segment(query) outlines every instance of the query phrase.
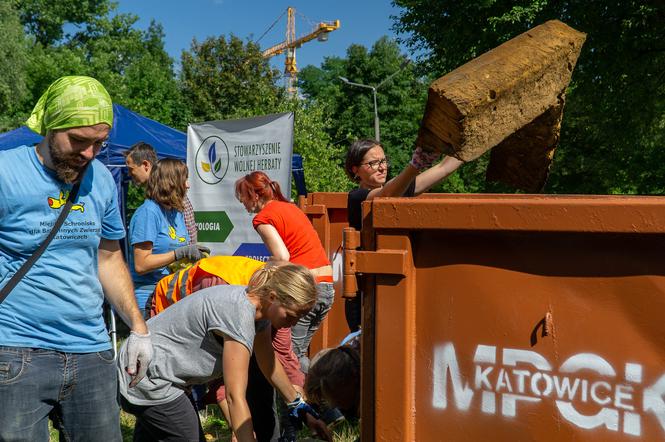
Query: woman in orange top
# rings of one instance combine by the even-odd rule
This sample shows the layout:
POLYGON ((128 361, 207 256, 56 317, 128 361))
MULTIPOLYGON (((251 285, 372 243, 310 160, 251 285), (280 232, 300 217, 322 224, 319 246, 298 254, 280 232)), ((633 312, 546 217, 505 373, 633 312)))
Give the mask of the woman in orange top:
POLYGON ((249 213, 257 213, 253 220, 253 225, 271 254, 273 259, 287 261, 305 266, 312 271, 317 280, 318 297, 316 306, 292 328, 292 339, 295 353, 299 357, 302 369, 306 374, 309 364, 307 350, 312 337, 330 309, 334 299, 332 268, 329 260, 317 234, 306 215, 295 205, 291 203, 282 195, 279 184, 271 179, 263 172, 255 171, 236 181, 236 197, 245 207, 249 213))

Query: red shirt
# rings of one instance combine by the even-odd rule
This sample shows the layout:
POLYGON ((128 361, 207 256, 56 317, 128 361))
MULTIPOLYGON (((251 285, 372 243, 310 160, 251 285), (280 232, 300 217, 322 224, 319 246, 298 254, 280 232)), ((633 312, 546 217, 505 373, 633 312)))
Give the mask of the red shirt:
POLYGON ((317 234, 306 215, 295 204, 273 200, 267 204, 253 219, 253 225, 255 229, 260 225, 265 224, 272 225, 278 232, 290 255, 290 262, 302 265, 310 269, 314 269, 331 264, 317 234))

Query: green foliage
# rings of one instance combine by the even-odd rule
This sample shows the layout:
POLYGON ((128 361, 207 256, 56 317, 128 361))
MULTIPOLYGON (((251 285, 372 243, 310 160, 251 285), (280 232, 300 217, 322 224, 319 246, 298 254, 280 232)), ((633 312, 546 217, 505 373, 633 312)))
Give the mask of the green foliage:
POLYGON ((460 2, 445 0, 393 0, 394 4, 402 8, 394 28, 404 35, 404 41, 415 51, 422 53, 424 69, 438 77, 505 41, 547 20, 558 19, 578 30, 588 34, 568 92, 560 144, 546 191, 558 193, 663 193, 663 123, 665 119, 665 28, 662 24, 665 16, 665 4, 659 0, 614 2, 571 0, 560 1, 546 0, 480 0, 460 2))
MULTIPOLYGON (((247 117, 291 110, 296 114, 295 151, 303 155, 309 189, 314 191, 346 189, 349 185, 339 166, 344 148, 332 144, 327 131, 331 121, 321 106, 286 99, 283 89, 276 84, 280 76, 262 56, 258 46, 233 36, 209 38, 202 42, 194 41, 189 51, 183 51, 181 62, 183 68, 179 79, 174 73, 173 62, 164 49, 164 33, 161 26, 153 22, 145 32, 135 28, 137 17, 130 14, 113 14, 116 5, 108 1, 75 2, 71 1, 19 0, 17 12, 6 3, 2 3, 2 32, 6 37, 1 43, 6 49, 2 65, 5 70, 0 82, 0 122, 8 129, 19 126, 32 109, 33 105, 52 81, 63 75, 90 75, 100 80, 109 91, 114 101, 165 124, 184 130, 189 122, 247 117), (21 24, 29 34, 26 41, 21 24)), ((129 212, 142 202, 143 195, 140 189, 130 185, 128 199, 129 212)))
MULTIPOLYGON (((328 119, 327 130, 334 144, 340 146, 340 159, 337 163, 340 168, 348 145, 359 138, 374 138, 374 103, 371 89, 355 87, 344 84, 338 77, 344 77, 353 82, 375 87, 394 73, 398 73, 377 89, 377 105, 379 117, 381 142, 391 159, 393 172, 401 170, 410 158, 427 97, 428 79, 418 76, 412 66, 403 66, 407 59, 400 51, 396 42, 384 37, 376 42, 370 50, 360 45, 351 45, 347 51, 347 57, 343 59, 335 57, 327 58, 320 68, 309 66, 303 69, 299 77, 300 86, 305 96, 321 106, 328 119)), ((336 190, 348 189, 347 185, 336 190)))
POLYGON ((134 213, 139 206, 144 202, 145 198, 145 189, 137 185, 130 181, 127 188, 126 205, 126 212, 127 222, 129 222, 134 213))
POLYGON ((164 35, 162 27, 153 22, 146 31, 135 30, 134 25, 138 17, 127 14, 119 14, 112 17, 100 17, 88 25, 86 30, 77 34, 68 45, 72 49, 81 51, 86 62, 85 73, 99 79, 108 89, 115 101, 157 121, 182 128, 186 125, 186 115, 182 110, 180 93, 174 73, 172 61, 164 49, 163 39, 164 35))
POLYGON ((253 43, 244 43, 235 36, 223 37, 210 38, 201 43, 194 42, 190 51, 182 53, 183 72, 181 76, 183 95, 194 121, 206 121, 248 117, 283 112, 295 112, 294 152, 302 154, 308 191, 338 191, 347 189, 350 185, 340 166, 345 148, 333 145, 327 130, 332 124, 323 105, 302 100, 285 98, 283 89, 275 85, 280 75, 271 69, 266 59, 262 57, 258 47, 253 43))
POLYGON ((18 12, 9 1, 1 1, 0 6, 0 130, 5 130, 15 125, 20 109, 19 104, 27 98, 27 88, 25 79, 27 62, 27 55, 26 38, 21 25, 18 12))
POLYGON ((309 192, 340 191, 346 191, 351 189, 352 184, 346 176, 342 167, 346 150, 345 146, 332 144, 330 137, 326 130, 332 123, 323 106, 316 103, 308 103, 302 100, 291 100, 283 106, 284 110, 289 110, 295 112, 294 151, 302 155, 306 185, 309 192))
MULTIPOLYGON (((276 84, 280 76, 261 55, 258 45, 231 35, 197 41, 181 56, 181 77, 175 76, 173 61, 164 50, 164 29, 154 22, 145 32, 136 28, 137 16, 115 13, 116 4, 109 0, 6 0, 0 3, 0 131, 20 126, 41 94, 54 79, 67 74, 93 75, 106 85, 115 101, 163 123, 184 130, 188 122, 245 117, 293 110, 296 115, 295 151, 304 155, 306 179, 310 190, 347 190, 350 185, 340 168, 347 145, 358 138, 374 137, 374 109, 371 90, 343 85, 338 76, 367 85, 376 85, 399 70, 405 59, 396 42, 382 37, 370 48, 351 44, 345 58, 329 57, 320 67, 308 66, 298 74, 303 97, 292 102, 276 84)), ((665 81, 665 26, 665 4, 660 0, 609 2, 574 0, 473 0, 462 2, 446 0, 393 0, 400 9, 394 27, 421 60, 408 66, 379 88, 377 94, 382 140, 394 165, 393 172, 400 170, 409 158, 426 101, 427 88, 431 81, 516 35, 547 20, 557 18, 588 35, 568 92, 560 144, 546 191, 558 193, 631 193, 656 194, 665 192, 665 81)), ((435 190, 463 192, 511 191, 483 180, 488 157, 483 157, 466 166, 435 190)))
POLYGON ((184 128, 188 120, 188 114, 181 104, 182 100, 173 69, 173 62, 164 49, 162 26, 154 23, 145 31, 134 28, 138 17, 130 14, 109 14, 114 11, 115 5, 106 1, 75 2, 71 1, 52 2, 37 0, 20 0, 19 5, 24 28, 29 31, 30 48, 26 63, 24 79, 27 91, 24 98, 17 96, 17 112, 22 114, 22 120, 28 115, 36 101, 52 81, 64 75, 90 75, 101 81, 109 91, 114 101, 168 125, 184 128), (63 28, 67 24, 74 24, 75 33, 66 34, 63 28))
POLYGON ((44 46, 51 45, 63 39, 64 35, 64 24, 84 25, 94 20, 98 17, 107 15, 114 5, 108 0, 60 0, 56 1, 48 0, 17 0, 18 7, 21 12, 21 20, 31 35, 35 37, 38 43, 44 46))
POLYGON ((193 41, 189 51, 183 51, 181 59, 182 70, 180 79, 184 101, 190 110, 192 121, 202 121, 221 120, 243 116, 270 113, 283 98, 283 90, 275 85, 279 76, 278 72, 271 69, 267 59, 263 58, 259 46, 252 42, 243 43, 238 37, 231 35, 228 39, 224 36, 208 38, 202 42, 193 41))

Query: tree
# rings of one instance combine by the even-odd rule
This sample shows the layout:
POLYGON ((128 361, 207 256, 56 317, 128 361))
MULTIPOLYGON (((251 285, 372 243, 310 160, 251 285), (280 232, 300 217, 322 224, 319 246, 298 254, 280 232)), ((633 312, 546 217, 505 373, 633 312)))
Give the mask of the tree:
POLYGON ((423 52, 423 65, 437 77, 534 26, 550 19, 558 19, 588 35, 568 90, 560 144, 546 191, 559 193, 661 193, 663 189, 663 123, 665 119, 665 89, 663 80, 665 73, 665 29, 662 25, 665 15, 665 4, 659 0, 614 2, 571 0, 523 0, 518 2, 503 0, 480 0, 460 2, 444 0, 393 0, 394 4, 402 8, 396 19, 395 30, 404 35, 403 39, 414 51, 423 52))
POLYGON ((182 98, 173 67, 173 62, 164 49, 164 34, 162 26, 153 22, 146 31, 137 30, 134 25, 138 18, 128 14, 118 14, 112 18, 102 17, 91 22, 85 31, 74 36, 68 47, 82 51, 84 59, 88 61, 85 71, 89 75, 97 77, 108 89, 115 101, 128 107, 135 111, 168 125, 184 129, 188 120, 187 109, 182 107, 182 98))
MULTIPOLYGON (((305 96, 324 108, 329 120, 328 132, 335 145, 340 145, 343 157, 349 144, 360 138, 374 138, 374 110, 372 90, 348 86, 338 79, 341 75, 353 82, 369 85, 377 85, 395 72, 399 72, 388 83, 384 83, 377 92, 378 111, 380 122, 381 142, 391 160, 391 171, 395 173, 401 170, 410 159, 427 98, 427 89, 432 78, 418 74, 418 68, 411 65, 404 67, 406 59, 395 41, 383 36, 369 50, 361 45, 351 45, 347 50, 346 58, 327 57, 320 67, 309 66, 304 68, 299 75, 300 86, 305 96)), ((483 181, 478 178, 477 168, 474 164, 455 175, 434 190, 447 192, 478 191, 478 183, 483 181)))
POLYGON ((164 35, 161 25, 152 23, 145 32, 134 27, 138 17, 130 14, 109 14, 116 9, 111 2, 102 0, 82 2, 68 0, 56 2, 41 0, 17 0, 23 26, 29 33, 29 53, 24 75, 27 92, 23 100, 15 100, 24 120, 37 100, 52 81, 64 75, 90 75, 100 80, 108 90, 114 101, 168 125, 184 128, 188 119, 186 110, 181 104, 180 90, 173 70, 173 62, 164 49, 164 35))
POLYGON ((267 60, 262 56, 258 46, 250 41, 246 43, 232 35, 228 37, 209 38, 201 43, 194 41, 190 50, 183 53, 181 61, 182 68, 181 79, 183 95, 194 121, 207 121, 249 117, 282 112, 295 112, 294 151, 303 155, 306 182, 309 191, 337 191, 347 189, 349 184, 340 165, 344 149, 331 143, 330 136, 326 131, 331 122, 323 106, 305 99, 287 99, 284 89, 278 86, 279 73, 271 68, 267 60))
POLYGON ((27 60, 26 38, 21 25, 18 12, 13 6, 11 2, 3 1, 0 5, 0 130, 4 131, 16 125, 17 114, 20 110, 20 103, 26 99, 27 93, 27 88, 25 80, 27 60))
POLYGON ((92 21, 98 17, 107 15, 115 6, 108 0, 90 0, 86 1, 74 0, 60 0, 56 1, 44 0, 17 0, 18 8, 21 12, 21 20, 25 25, 29 33, 35 37, 37 42, 43 46, 52 45, 62 40, 65 35, 64 24, 83 25, 92 21))
POLYGON ((193 121, 221 120, 234 117, 270 113, 284 97, 284 91, 275 84, 279 76, 277 71, 271 69, 267 59, 263 58, 258 45, 252 42, 243 43, 238 37, 231 35, 228 39, 224 36, 208 38, 202 42, 193 41, 190 50, 182 53, 181 62, 182 70, 180 78, 183 96, 186 104, 191 110, 193 121))
POLYGON ((346 176, 343 167, 344 156, 346 152, 346 146, 338 144, 333 144, 326 130, 331 124, 331 118, 327 114, 325 107, 316 103, 305 100, 291 100, 285 103, 284 110, 295 112, 294 152, 301 154, 303 158, 303 166, 308 192, 336 192, 350 190, 351 183, 346 176))

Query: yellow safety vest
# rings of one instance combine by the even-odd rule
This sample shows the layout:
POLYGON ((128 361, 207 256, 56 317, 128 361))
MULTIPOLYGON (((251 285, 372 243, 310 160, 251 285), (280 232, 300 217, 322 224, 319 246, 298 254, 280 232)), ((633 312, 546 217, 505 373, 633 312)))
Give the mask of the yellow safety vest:
POLYGON ((154 294, 154 304, 156 313, 159 313, 169 306, 192 293, 192 285, 201 278, 210 275, 219 277, 231 285, 247 285, 254 272, 265 266, 264 262, 241 256, 215 256, 199 260, 191 266, 163 278, 157 283, 154 294))

